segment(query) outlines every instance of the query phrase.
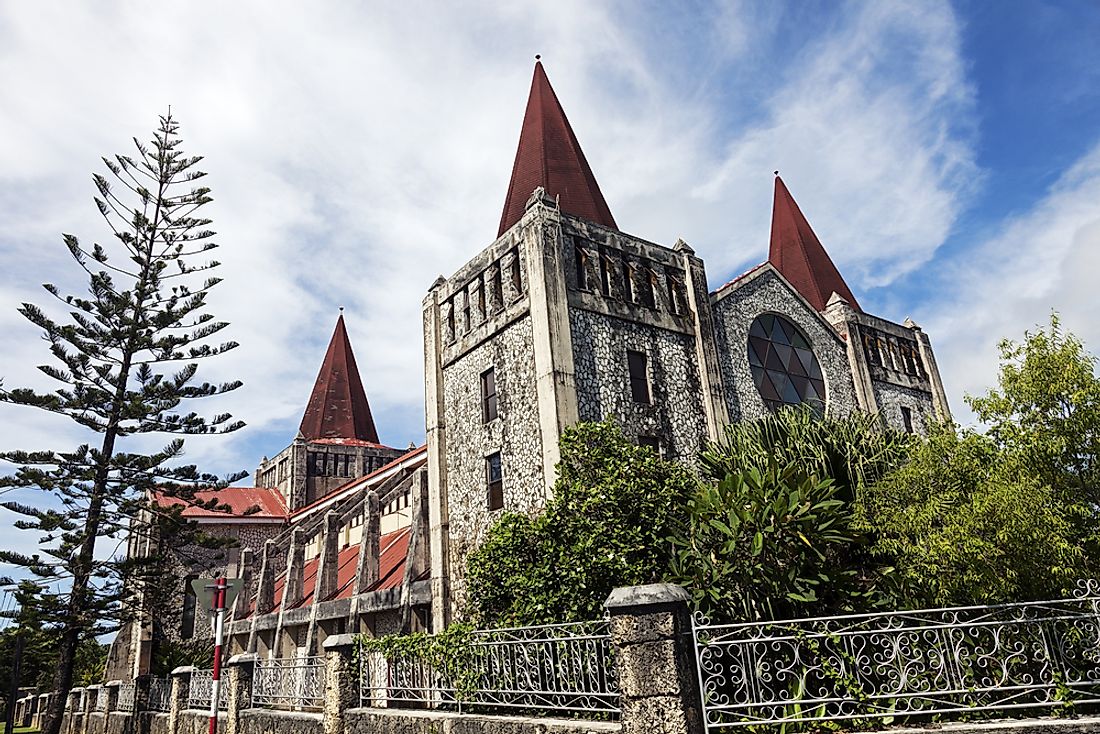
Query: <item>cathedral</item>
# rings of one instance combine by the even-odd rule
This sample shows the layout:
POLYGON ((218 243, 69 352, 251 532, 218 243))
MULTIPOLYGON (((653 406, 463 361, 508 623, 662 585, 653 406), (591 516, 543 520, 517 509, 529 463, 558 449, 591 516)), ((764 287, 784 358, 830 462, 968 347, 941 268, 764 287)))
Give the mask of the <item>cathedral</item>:
MULTIPOLYGON (((803 402, 828 416, 866 410, 898 430, 922 432, 926 420, 951 417, 929 338, 916 323, 891 321, 863 310, 777 172, 767 260, 710 292, 703 262, 685 241, 662 245, 620 231, 540 61, 536 64, 497 237, 456 272, 434 280, 423 301, 425 445, 401 450, 381 445, 342 316, 338 321, 295 439, 283 451, 260 462, 253 487, 231 487, 217 494, 230 513, 187 507, 182 514, 237 543, 227 554, 178 553, 179 601, 124 627, 112 649, 108 679, 147 672, 157 642, 209 636, 188 581, 220 574, 239 579, 243 590, 232 609, 230 650, 283 658, 314 654, 328 634, 439 630, 462 613, 465 561, 502 511, 536 513, 550 498, 561 430, 579 421, 617 420, 627 435, 666 458, 690 463, 727 425, 803 402)), ((129 553, 145 553, 156 539, 131 537, 129 553)))

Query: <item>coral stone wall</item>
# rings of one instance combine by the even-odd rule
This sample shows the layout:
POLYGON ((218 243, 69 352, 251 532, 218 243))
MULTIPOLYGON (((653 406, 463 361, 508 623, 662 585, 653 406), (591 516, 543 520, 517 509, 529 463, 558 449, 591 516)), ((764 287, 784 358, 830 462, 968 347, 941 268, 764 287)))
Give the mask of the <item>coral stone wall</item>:
POLYGON ((503 511, 531 512, 541 508, 546 501, 547 483, 542 471, 542 450, 535 382, 531 319, 526 314, 444 368, 444 420, 448 433, 445 462, 448 480, 451 592, 458 605, 464 598, 463 580, 466 556, 483 541, 487 530, 503 511), (493 512, 488 509, 485 457, 499 450, 502 462, 504 508, 493 512), (482 420, 481 374, 491 368, 495 369, 499 417, 487 423, 482 420))
POLYGON ((582 421, 598 421, 610 415, 620 422, 626 434, 632 437, 646 436, 659 437, 662 455, 693 463, 702 446, 706 430, 703 400, 693 336, 572 307, 569 313, 572 338, 579 416, 582 421), (647 357, 651 398, 651 404, 633 402, 627 362, 627 350, 644 353, 647 357))
POLYGON ((731 421, 738 422, 761 417, 769 412, 756 388, 748 361, 748 332, 754 320, 765 312, 779 314, 800 328, 809 341, 822 370, 826 387, 826 410, 828 414, 841 416, 859 408, 845 345, 833 329, 814 311, 770 268, 763 268, 759 272, 716 293, 713 306, 714 319, 722 381, 731 421))

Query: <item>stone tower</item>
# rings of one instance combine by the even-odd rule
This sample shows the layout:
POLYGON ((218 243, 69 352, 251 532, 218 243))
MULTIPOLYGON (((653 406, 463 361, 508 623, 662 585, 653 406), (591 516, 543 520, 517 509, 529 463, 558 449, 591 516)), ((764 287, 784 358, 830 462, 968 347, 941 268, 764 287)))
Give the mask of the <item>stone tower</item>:
POLYGON ((367 475, 405 452, 380 444, 342 313, 336 325, 296 436, 291 444, 272 459, 264 458, 255 474, 257 486, 278 489, 283 496, 288 509, 293 512, 314 502, 355 478, 367 475))

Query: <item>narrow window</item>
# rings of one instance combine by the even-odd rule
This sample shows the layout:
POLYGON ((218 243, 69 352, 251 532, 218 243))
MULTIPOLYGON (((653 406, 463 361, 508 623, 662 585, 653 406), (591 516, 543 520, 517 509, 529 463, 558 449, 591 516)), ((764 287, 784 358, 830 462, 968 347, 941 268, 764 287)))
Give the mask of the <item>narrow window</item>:
POLYGON ((476 298, 478 311, 480 315, 480 321, 484 321, 487 313, 486 304, 486 297, 484 283, 482 277, 479 276, 474 287, 474 293, 476 298))
POLYGON ((455 338, 455 321, 454 304, 452 299, 447 310, 447 336, 448 340, 453 341, 455 338))
POLYGON ((670 313, 677 314, 681 313, 680 302, 679 285, 678 280, 674 274, 670 271, 666 269, 666 277, 669 307, 670 313))
POLYGON ((910 407, 902 406, 900 410, 904 427, 906 433, 914 433, 912 414, 910 407))
POLYGON ((487 502, 489 510, 496 510, 504 507, 501 455, 498 451, 485 458, 487 489, 487 502))
POLYGON ((650 268, 645 268, 643 272, 644 280, 641 296, 642 303, 647 307, 651 309, 656 309, 657 278, 654 272, 650 268))
POLYGON ((658 437, 654 436, 643 436, 638 436, 638 443, 640 447, 651 449, 656 455, 660 456, 660 441, 658 437))
POLYGON ((182 614, 180 635, 182 639, 190 639, 194 636, 196 616, 197 598, 191 582, 199 577, 193 575, 185 577, 184 596, 182 614))
POLYGON ((600 267, 601 289, 604 296, 611 296, 611 263, 609 258, 605 255, 601 253, 600 258, 600 267))
POLYGON ((629 303, 635 302, 634 272, 634 268, 630 262, 624 256, 622 264, 623 268, 623 299, 629 303))
POLYGON ((490 368, 481 374, 481 393, 482 401, 483 423, 487 423, 497 418, 498 414, 498 406, 497 393, 495 381, 495 368, 490 368))
POLYGON ((518 249, 517 247, 512 253, 511 274, 512 283, 516 293, 518 295, 522 293, 522 288, 521 267, 518 249))
POLYGON ((574 252, 574 259, 577 288, 580 290, 588 290, 588 277, 587 268, 588 256, 582 247, 576 246, 574 252))
POLYGON ((627 350, 627 356, 630 385, 633 402, 647 404, 651 403, 647 364, 647 358, 645 353, 627 350))
POLYGON ((502 277, 499 263, 493 268, 492 277, 492 292, 493 306, 494 310, 501 308, 503 305, 502 277))
POLYGON ((468 285, 463 294, 464 299, 463 316, 463 327, 464 333, 469 331, 472 327, 471 308, 471 302, 472 294, 468 285))

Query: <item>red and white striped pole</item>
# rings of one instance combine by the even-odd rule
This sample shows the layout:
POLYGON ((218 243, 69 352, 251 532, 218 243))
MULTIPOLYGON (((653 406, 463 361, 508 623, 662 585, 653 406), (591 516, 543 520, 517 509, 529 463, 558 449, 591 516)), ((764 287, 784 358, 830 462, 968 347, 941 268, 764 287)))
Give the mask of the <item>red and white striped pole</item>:
POLYGON ((209 734, 216 734, 218 707, 220 696, 220 677, 222 653, 223 631, 226 592, 227 586, 225 577, 218 577, 215 581, 213 600, 213 607, 215 614, 215 641, 212 680, 212 693, 210 707, 209 734))

